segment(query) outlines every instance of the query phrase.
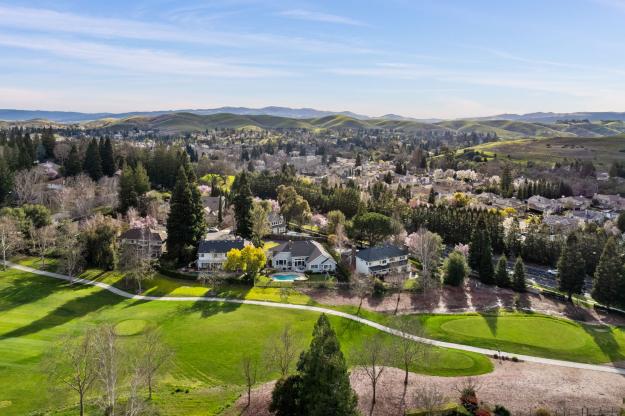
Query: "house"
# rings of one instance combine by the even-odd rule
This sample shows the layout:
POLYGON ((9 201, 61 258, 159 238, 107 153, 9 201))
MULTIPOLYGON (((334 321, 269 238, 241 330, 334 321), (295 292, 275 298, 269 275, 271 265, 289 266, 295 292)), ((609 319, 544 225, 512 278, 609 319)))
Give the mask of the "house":
POLYGON ((281 214, 274 212, 268 213, 268 220, 270 224, 271 228, 271 234, 284 234, 287 230, 286 223, 283 216, 281 214))
POLYGON ((620 195, 595 194, 592 199, 593 199, 593 203, 604 209, 609 209, 617 211, 625 210, 625 198, 618 196, 620 195))
POLYGON ((406 273, 410 272, 410 265, 408 259, 408 254, 407 250, 391 245, 385 245, 381 246, 373 247, 367 249, 361 250, 356 254, 356 268, 357 272, 367 275, 371 275, 382 276, 391 273, 406 273))
POLYGON ((159 258, 162 254, 165 241, 164 233, 148 227, 135 227, 125 231, 120 237, 121 245, 130 245, 135 247, 143 253, 146 257, 153 258, 159 258))
POLYGON ((527 199, 527 205, 529 210, 540 212, 557 212, 561 211, 562 207, 558 201, 540 196, 539 195, 535 195, 527 199))
POLYGON ((563 197, 559 199, 560 204, 566 209, 578 211, 579 210, 585 210, 589 208, 591 204, 591 200, 582 196, 572 196, 568 197, 563 197))
POLYGON ((226 261, 226 257, 228 252, 233 249, 243 249, 245 245, 245 241, 242 239, 218 239, 214 240, 202 240, 199 245, 198 252, 197 266, 199 270, 222 270, 223 266, 226 261))
POLYGON ((283 243, 271 250, 271 265, 274 269, 286 271, 311 272, 335 272, 337 263, 321 244, 312 240, 297 240, 283 243))
POLYGON ((218 196, 214 197, 208 196, 204 196, 202 200, 204 208, 205 217, 208 224, 217 224, 219 219, 219 208, 221 204, 222 212, 223 212, 224 204, 224 198, 218 196))
POLYGON ((565 217, 557 215, 545 215, 542 221, 549 229, 552 234, 559 233, 569 233, 574 231, 578 229, 583 222, 582 220, 574 216, 567 216, 565 217))

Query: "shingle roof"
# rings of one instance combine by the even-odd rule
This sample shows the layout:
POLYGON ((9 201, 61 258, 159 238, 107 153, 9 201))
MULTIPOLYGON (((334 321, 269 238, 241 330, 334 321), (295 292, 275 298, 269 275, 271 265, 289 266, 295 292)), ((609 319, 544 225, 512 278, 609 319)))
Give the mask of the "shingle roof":
POLYGON ((322 254, 329 257, 331 257, 322 246, 317 242, 310 240, 298 240, 294 241, 289 241, 281 244, 273 249, 272 250, 273 253, 290 252, 292 257, 306 257, 308 261, 311 261, 318 257, 322 254))
POLYGON ((244 240, 240 239, 236 239, 234 240, 202 240, 199 245, 198 253, 211 253, 215 252, 220 253, 226 253, 235 248, 240 250, 244 248, 244 240))
POLYGON ((146 228, 135 227, 130 229, 123 233, 120 237, 122 239, 137 240, 148 239, 148 236, 151 241, 156 241, 161 242, 164 240, 162 236, 158 231, 146 228))
POLYGON ((392 245, 384 245, 382 246, 372 247, 360 251, 355 255, 359 258, 364 261, 375 261, 383 259, 388 258, 407 255, 409 253, 405 250, 392 245))

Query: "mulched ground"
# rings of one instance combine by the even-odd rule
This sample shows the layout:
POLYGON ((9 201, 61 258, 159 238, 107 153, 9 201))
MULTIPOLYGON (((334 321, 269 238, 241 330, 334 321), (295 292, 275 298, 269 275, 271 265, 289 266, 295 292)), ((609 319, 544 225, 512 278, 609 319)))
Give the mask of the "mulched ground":
MULTIPOLYGON (((625 377, 614 374, 529 363, 496 362, 494 372, 473 378, 478 384, 478 398, 492 407, 496 404, 503 404, 513 412, 527 413, 538 408, 560 409, 603 408, 617 408, 622 404, 625 397, 625 377)), ((434 386, 450 401, 457 401, 459 396, 458 389, 466 383, 467 377, 434 377, 411 374, 408 388, 404 392, 403 371, 392 368, 385 368, 378 386, 377 402, 372 415, 381 416, 401 415, 405 407, 419 407, 418 392, 424 385, 434 386)), ((233 410, 238 414, 260 416, 269 416, 268 405, 273 387, 273 383, 268 383, 253 390, 251 407, 245 408, 246 400, 243 396, 233 410)), ((351 376, 352 385, 359 397, 359 406, 363 415, 369 415, 371 407, 371 389, 369 380, 361 370, 355 369, 351 376)))
MULTIPOLYGON (((511 310, 530 310, 551 315, 564 317, 582 322, 618 325, 625 325, 625 315, 613 313, 608 314, 603 312, 581 307, 536 293, 528 293, 520 294, 511 290, 484 285, 473 279, 469 279, 463 287, 445 287, 437 289, 433 289, 426 293, 402 293, 400 297, 398 312, 402 314, 413 313, 458 313, 476 311, 482 311, 500 308, 511 310)), ((300 290, 321 304, 358 306, 360 299, 347 290, 309 289, 300 290)), ((397 303, 397 294, 380 297, 373 297, 364 300, 362 307, 377 312, 394 313, 397 303)))

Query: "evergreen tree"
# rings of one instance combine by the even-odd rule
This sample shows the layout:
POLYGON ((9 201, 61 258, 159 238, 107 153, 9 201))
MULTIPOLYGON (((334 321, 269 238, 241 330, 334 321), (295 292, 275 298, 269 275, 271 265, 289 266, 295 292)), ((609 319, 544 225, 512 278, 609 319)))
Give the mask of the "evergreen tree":
POLYGON ((81 173, 82 169, 82 165, 79 154, 77 146, 73 143, 67 158, 64 163, 64 172, 65 176, 75 176, 81 173))
POLYGON ((513 277, 513 290, 520 292, 526 292, 526 286, 525 269, 523 261, 521 257, 517 257, 514 268, 513 277))
POLYGON ((100 154, 103 174, 110 177, 114 175, 117 170, 115 159, 114 152, 112 144, 111 139, 107 137, 104 141, 101 141, 100 150, 100 154))
POLYGON ((119 195, 120 211, 125 214, 129 208, 138 206, 138 194, 135 187, 135 175, 133 169, 126 165, 124 165, 120 179, 119 186, 119 195))
POLYGON ((572 300, 572 295, 581 293, 583 289, 585 277, 585 264, 583 255, 579 247, 578 240, 575 234, 570 234, 567 238, 562 250, 557 266, 558 272, 559 289, 567 294, 569 300, 572 300))
POLYGON ((507 163, 503 169, 500 185, 500 193, 502 196, 507 198, 512 196, 513 190, 514 190, 512 182, 512 177, 510 167, 507 163))
POLYGON ((252 237, 252 229, 251 212, 253 201, 246 172, 242 172, 236 179, 236 189, 234 183, 232 188, 235 195, 233 199, 234 211, 236 223, 237 234, 244 238, 248 239, 252 237))
POLYGON ((625 233, 625 211, 624 211, 620 213, 617 219, 617 225, 619 229, 622 233, 625 233))
POLYGON ((486 226, 484 221, 481 217, 473 231, 469 248, 469 252, 468 261, 470 267, 474 270, 478 270, 480 266, 481 261, 481 257, 484 252, 485 238, 485 228, 486 226))
POLYGON ((507 269, 507 259, 505 255, 502 255, 499 259, 496 267, 495 276, 495 282, 497 286, 504 288, 510 287, 511 284, 509 275, 507 269))
POLYGON ((13 176, 5 159, 0 155, 0 206, 6 204, 9 196, 12 189, 12 180, 13 176))
POLYGON ((357 396, 351 387, 345 359, 340 349, 339 341, 326 316, 321 314, 313 331, 313 337, 309 350, 302 353, 297 366, 298 374, 290 377, 285 381, 277 384, 273 395, 272 408, 277 415, 326 416, 330 415, 353 416, 358 415, 357 404, 357 396))
POLYGON ((482 253, 479 261, 478 275, 481 282, 487 284, 491 285, 495 283, 493 262, 492 257, 492 249, 489 237, 486 234, 484 244, 482 248, 482 253))
POLYGON ((428 203, 432 205, 434 205, 436 200, 435 193, 433 187, 430 190, 428 197, 428 203))
POLYGON ((102 162, 100 156, 100 152, 98 143, 95 137, 89 144, 85 155, 85 159, 83 165, 83 169, 94 181, 98 181, 103 175, 102 166, 102 162))
POLYGON ((625 304, 625 268, 622 256, 618 249, 614 238, 610 237, 607 241, 604 248, 594 275, 594 282, 592 294, 593 298, 607 307, 620 303, 625 304))
POLYGON ((167 223, 167 242, 168 256, 179 264, 184 264, 188 261, 192 260, 194 249, 194 233, 193 226, 195 222, 195 216, 191 190, 188 183, 186 173, 183 167, 180 167, 170 202, 170 210, 167 223))
POLYGON ((139 162, 133 171, 133 176, 134 188, 136 193, 139 198, 150 190, 150 185, 149 178, 147 172, 143 166, 141 162, 139 162))
POLYGON ((360 167, 362 164, 361 154, 359 152, 356 156, 355 163, 355 167, 360 167))
POLYGON ((54 149, 56 144, 56 140, 53 132, 52 131, 52 127, 47 128, 49 129, 45 129, 41 137, 41 143, 45 151, 45 158, 50 159, 54 159, 54 149))

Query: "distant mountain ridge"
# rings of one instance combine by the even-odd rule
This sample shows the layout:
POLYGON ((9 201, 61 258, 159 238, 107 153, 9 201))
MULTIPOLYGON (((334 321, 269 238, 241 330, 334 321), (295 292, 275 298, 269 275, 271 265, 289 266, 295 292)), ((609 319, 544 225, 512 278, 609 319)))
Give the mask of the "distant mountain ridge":
MULTIPOLYGON (((79 123, 107 118, 122 119, 133 117, 155 117, 168 114, 187 113, 198 115, 212 115, 225 113, 239 115, 261 115, 299 119, 308 119, 339 115, 359 120, 383 119, 397 121, 411 121, 431 123, 443 122, 447 120, 435 118, 421 119, 394 114, 387 114, 380 117, 373 117, 348 111, 329 111, 310 108, 296 108, 273 106, 259 108, 237 107, 226 106, 212 109, 190 109, 116 113, 103 112, 99 113, 90 113, 63 111, 0 109, 0 120, 7 121, 26 121, 36 119, 48 120, 61 123, 79 123)), ((510 113, 491 116, 464 118, 455 120, 491 121, 498 120, 521 121, 536 123, 554 123, 564 120, 582 120, 597 121, 608 120, 625 121, 625 112, 574 112, 568 113, 536 112, 524 114, 514 114, 510 113)))

